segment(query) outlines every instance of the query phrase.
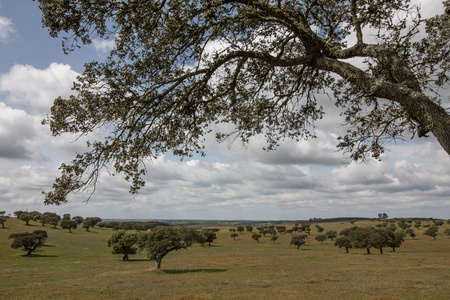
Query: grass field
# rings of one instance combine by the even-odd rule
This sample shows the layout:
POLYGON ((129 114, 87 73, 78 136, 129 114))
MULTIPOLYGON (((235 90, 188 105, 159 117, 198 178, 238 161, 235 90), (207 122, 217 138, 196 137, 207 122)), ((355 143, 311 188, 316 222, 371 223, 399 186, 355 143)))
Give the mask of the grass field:
MULTIPOLYGON (((38 223, 30 222, 30 227, 15 219, 9 219, 5 224, 7 229, 0 229, 0 299, 259 299, 450 299, 450 238, 442 233, 449 225, 441 226, 436 240, 423 234, 424 229, 416 230, 416 240, 406 238, 405 242, 395 253, 386 248, 383 255, 374 249, 368 256, 363 249, 350 249, 350 254, 336 247, 328 240, 321 244, 315 240, 316 230, 313 225, 307 244, 298 250, 289 244, 291 234, 282 234, 275 244, 268 238, 262 238, 259 243, 251 239, 251 233, 244 233, 234 240, 230 236, 229 227, 223 227, 211 247, 196 246, 168 254, 162 262, 162 271, 154 271, 154 262, 147 260, 144 253, 130 256, 131 261, 121 261, 121 255, 112 255, 105 242, 111 234, 111 229, 93 228, 90 233, 79 227, 71 234, 66 230, 44 227, 48 234, 46 245, 35 251, 31 257, 26 256, 24 251, 10 248, 11 241, 7 237, 13 233, 43 229, 38 223)), ((351 225, 347 222, 319 223, 326 230, 340 230, 351 225)), ((354 225, 363 226, 374 226, 377 222, 359 221, 354 225)), ((285 224, 290 228, 293 224, 285 224)))

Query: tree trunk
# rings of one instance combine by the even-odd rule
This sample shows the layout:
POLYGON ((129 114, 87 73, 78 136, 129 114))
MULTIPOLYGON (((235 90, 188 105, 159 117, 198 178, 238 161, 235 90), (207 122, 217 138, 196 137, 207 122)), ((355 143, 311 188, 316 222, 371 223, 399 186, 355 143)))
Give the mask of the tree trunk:
POLYGON ((394 253, 395 251, 395 247, 392 247, 393 251, 394 253))
POLYGON ((349 248, 346 247, 345 250, 346 248, 346 253, 349 253, 349 248))
POLYGON ((126 254, 122 257, 124 258, 122 259, 128 261, 129 259, 128 258, 128 254, 126 254))
POLYGON ((156 270, 160 270, 161 268, 161 259, 159 259, 155 258, 155 268, 156 270))
POLYGON ((366 248, 367 252, 367 254, 371 254, 370 249, 368 248, 366 248))
POLYGON ((381 247, 378 249, 380 250, 380 254, 383 254, 383 248, 381 247))

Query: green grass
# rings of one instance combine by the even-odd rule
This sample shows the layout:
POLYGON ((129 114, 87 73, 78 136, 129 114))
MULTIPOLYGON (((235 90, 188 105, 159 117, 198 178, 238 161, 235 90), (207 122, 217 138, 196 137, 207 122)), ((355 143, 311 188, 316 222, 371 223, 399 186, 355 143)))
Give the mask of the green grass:
MULTIPOLYGON (((6 239, 12 233, 43 229, 38 223, 29 222, 34 226, 27 226, 14 218, 4 224, 9 228, 0 230, 0 299, 308 299, 448 299, 450 295, 450 239, 442 233, 448 224, 441 227, 436 240, 423 234, 423 229, 419 230, 415 240, 407 238, 404 244, 394 253, 388 248, 382 256, 375 248, 370 256, 362 249, 350 249, 349 255, 328 240, 321 244, 315 240, 316 230, 313 225, 307 244, 298 250, 289 244, 291 234, 282 234, 274 245, 268 238, 262 238, 259 243, 251 239, 251 233, 245 232, 234 240, 230 237, 229 227, 223 227, 212 247, 196 246, 168 254, 162 262, 162 271, 155 271, 153 262, 146 259, 145 253, 130 256, 131 261, 123 262, 120 255, 113 255, 105 243, 112 232, 108 229, 95 228, 89 233, 80 228, 71 234, 66 230, 45 227, 49 236, 46 245, 33 252, 32 257, 27 257, 24 251, 10 249, 11 240, 6 239)), ((351 225, 347 222, 321 223, 325 230, 340 230, 351 225)), ((369 221, 358 221, 355 225, 364 226, 377 224, 369 221)))

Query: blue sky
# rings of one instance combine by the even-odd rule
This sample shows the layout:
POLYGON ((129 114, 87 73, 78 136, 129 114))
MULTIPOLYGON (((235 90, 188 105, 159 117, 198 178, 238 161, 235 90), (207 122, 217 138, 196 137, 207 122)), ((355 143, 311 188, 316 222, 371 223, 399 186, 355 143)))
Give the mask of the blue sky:
MULTIPOLYGON (((129 195, 127 183, 119 177, 102 176, 95 193, 88 204, 84 202, 88 194, 71 195, 69 202, 60 206, 44 206, 41 191, 50 189, 53 179, 58 176, 58 167, 62 161, 70 161, 74 154, 83 151, 86 140, 98 138, 95 134, 77 141, 75 136, 51 137, 47 128, 39 123, 49 111, 53 99, 61 95, 69 96, 72 82, 83 69, 84 62, 102 59, 110 44, 100 41, 67 55, 63 54, 60 40, 51 38, 40 23, 40 13, 35 2, 24 0, 1 0, 0 5, 0 161, 0 209, 12 214, 16 210, 65 213, 106 218, 189 219, 273 219, 295 220, 313 217, 376 217, 379 212, 386 212, 391 217, 421 217, 450 218, 450 159, 433 138, 411 140, 390 145, 381 162, 351 163, 344 153, 336 152, 336 134, 340 131, 338 114, 325 96, 322 103, 327 109, 327 117, 317 124, 318 139, 310 142, 285 141, 278 150, 268 153, 262 150, 264 141, 255 137, 245 149, 238 144, 217 144, 211 137, 206 140, 207 158, 194 158, 183 161, 169 155, 148 163, 147 184, 138 195, 129 195)), ((442 11, 441 1, 436 0, 422 0, 425 17, 442 11)), ((445 105, 449 104, 448 94, 442 98, 445 105)))

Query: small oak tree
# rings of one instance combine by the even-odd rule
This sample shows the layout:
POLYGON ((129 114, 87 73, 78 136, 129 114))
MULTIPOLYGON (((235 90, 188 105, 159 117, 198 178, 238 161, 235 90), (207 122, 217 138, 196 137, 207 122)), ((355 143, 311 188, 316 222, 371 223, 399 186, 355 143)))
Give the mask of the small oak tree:
POLYGON ((108 247, 112 247, 112 254, 123 254, 123 260, 129 260, 128 256, 132 254, 136 254, 137 248, 133 246, 138 242, 139 238, 139 233, 136 231, 117 230, 113 232, 111 236, 107 241, 108 247))
POLYGON ((138 242, 138 248, 146 250, 149 258, 155 260, 155 268, 159 270, 161 267, 162 260, 168 253, 182 249, 186 249, 197 243, 201 243, 204 239, 203 234, 192 228, 180 227, 158 227, 147 233, 142 234, 138 242))
POLYGON ((32 252, 42 245, 43 245, 48 236, 47 235, 46 231, 41 230, 37 230, 30 233, 28 232, 11 234, 8 239, 13 239, 13 243, 11 244, 11 248, 16 249, 23 247, 26 252, 27 250, 27 255, 31 255, 32 252))

